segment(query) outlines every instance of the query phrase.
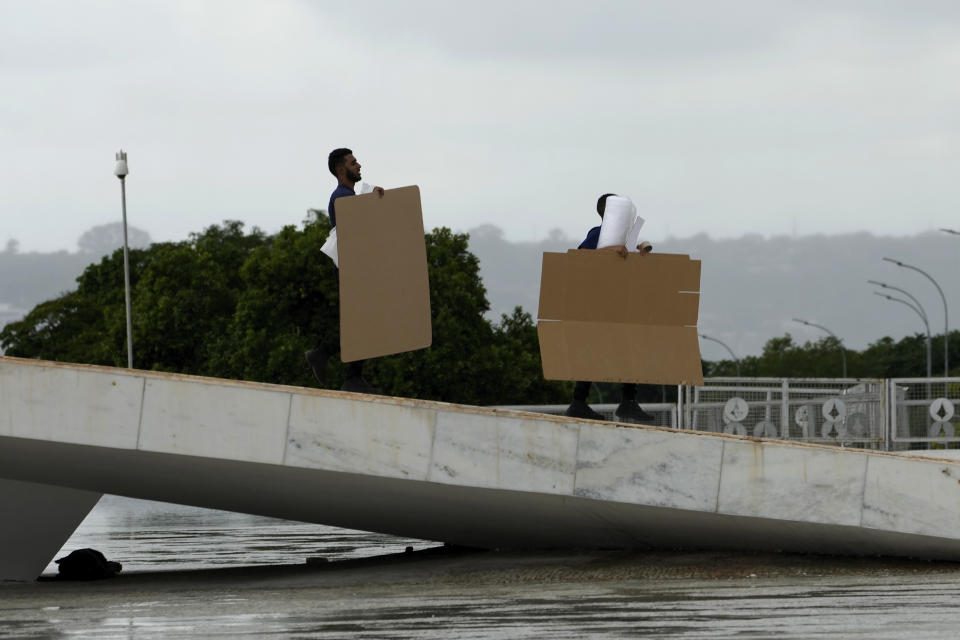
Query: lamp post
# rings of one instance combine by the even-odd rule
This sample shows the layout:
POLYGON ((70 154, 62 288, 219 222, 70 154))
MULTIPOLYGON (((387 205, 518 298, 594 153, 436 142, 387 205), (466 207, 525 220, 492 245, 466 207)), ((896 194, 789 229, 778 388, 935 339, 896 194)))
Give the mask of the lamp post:
POLYGON ((868 283, 876 285, 886 289, 891 289, 903 293, 912 300, 914 304, 910 304, 901 299, 893 297, 877 292, 874 293, 893 301, 905 304, 915 311, 921 318, 925 325, 927 336, 926 342, 927 362, 927 378, 932 377, 931 360, 931 338, 928 317, 921 303, 912 295, 904 289, 881 282, 868 279, 868 283))
POLYGON ((910 269, 922 274, 933 283, 940 295, 943 303, 944 309, 945 326, 944 335, 944 377, 949 377, 948 346, 949 336, 948 313, 947 302, 944 294, 938 283, 928 274, 919 268, 885 256, 882 260, 890 262, 900 267, 910 269))
POLYGON ((740 366, 739 360, 734 353, 730 347, 723 342, 715 338, 706 335, 701 333, 699 334, 700 338, 718 343, 722 346, 729 352, 735 363, 736 370, 738 378, 741 377, 740 366))
POLYGON ((925 312, 925 310, 917 299, 906 290, 881 282, 873 280, 868 280, 867 282, 881 287, 887 289, 891 289, 902 293, 911 299, 916 306, 916 310, 918 310, 922 318, 926 321, 928 317, 925 312))
POLYGON ((124 248, 123 246, 125 291, 128 368, 133 368, 132 314, 131 308, 130 278, 126 205, 125 192, 125 179, 128 174, 127 155, 122 149, 116 153, 116 163, 114 173, 121 181, 124 248))
POLYGON ((845 348, 842 341, 831 331, 824 326, 810 322, 809 321, 797 318, 793 318, 793 321, 809 326, 818 328, 824 331, 837 340, 840 345, 842 360, 842 377, 847 378, 847 367, 845 353, 845 348))
POLYGON ((907 306, 917 313, 920 317, 924 324, 927 336, 926 341, 926 357, 927 361, 926 365, 927 378, 932 377, 931 358, 931 335, 929 323, 926 315, 921 306, 916 306, 902 299, 898 298, 879 292, 874 291, 874 294, 895 302, 898 302, 907 306))

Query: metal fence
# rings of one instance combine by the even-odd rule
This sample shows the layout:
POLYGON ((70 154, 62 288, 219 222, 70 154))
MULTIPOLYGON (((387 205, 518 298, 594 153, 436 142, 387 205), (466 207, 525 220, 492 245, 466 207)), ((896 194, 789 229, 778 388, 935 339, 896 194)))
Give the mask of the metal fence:
POLYGON ((886 449, 886 406, 884 380, 866 379, 734 378, 707 378, 703 386, 685 386, 683 394, 683 426, 688 429, 850 446, 886 449))
POLYGON ((960 404, 960 378, 901 378, 888 380, 888 391, 890 411, 890 433, 891 449, 916 448, 918 444, 942 448, 960 442, 960 434, 954 419, 956 407, 960 404))
MULTIPOLYGON (((960 378, 833 379, 767 378, 706 378, 702 386, 683 386, 678 389, 678 403, 643 403, 643 408, 657 417, 656 425, 684 429, 886 450, 901 450, 923 448, 960 448, 960 416, 954 415, 960 404, 960 378)), ((502 407, 519 410, 562 415, 567 405, 502 407)), ((592 407, 611 421, 616 404, 599 404, 592 407)))

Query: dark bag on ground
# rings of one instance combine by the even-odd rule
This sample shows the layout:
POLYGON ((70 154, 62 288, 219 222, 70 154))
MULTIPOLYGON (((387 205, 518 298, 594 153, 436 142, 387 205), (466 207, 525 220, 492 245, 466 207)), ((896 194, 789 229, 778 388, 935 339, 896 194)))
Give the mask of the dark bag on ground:
POLYGON ((102 553, 94 549, 86 548, 74 551, 62 558, 56 560, 58 567, 58 575, 59 579, 76 580, 95 580, 116 576, 122 569, 120 562, 108 561, 102 553))

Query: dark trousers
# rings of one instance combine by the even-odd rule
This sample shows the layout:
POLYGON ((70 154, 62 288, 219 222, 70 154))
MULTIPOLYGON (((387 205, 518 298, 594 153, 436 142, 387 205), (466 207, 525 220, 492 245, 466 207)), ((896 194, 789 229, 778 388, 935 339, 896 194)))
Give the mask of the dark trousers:
MULTIPOLYGON (((348 379, 362 377, 365 360, 359 360, 345 363, 345 378, 348 379)), ((333 354, 339 352, 340 344, 339 335, 339 331, 334 332, 329 343, 325 345, 327 353, 333 354)), ((339 268, 335 266, 334 268, 339 282, 339 268)), ((339 323, 336 325, 339 330, 339 323)))
MULTIPOLYGON (((592 382, 588 381, 579 381, 575 384, 573 399, 585 402, 589 395, 592 382)), ((637 394, 637 385, 633 383, 623 383, 621 387, 621 402, 635 402, 637 394)))
POLYGON ((347 379, 363 377, 362 376, 365 360, 357 360, 345 364, 345 378, 347 379))
MULTIPOLYGON (((329 337, 319 349, 327 356, 332 356, 338 354, 340 350, 339 332, 334 332, 329 337)), ((365 360, 357 360, 350 362, 344 363, 346 379, 362 377, 365 360)))

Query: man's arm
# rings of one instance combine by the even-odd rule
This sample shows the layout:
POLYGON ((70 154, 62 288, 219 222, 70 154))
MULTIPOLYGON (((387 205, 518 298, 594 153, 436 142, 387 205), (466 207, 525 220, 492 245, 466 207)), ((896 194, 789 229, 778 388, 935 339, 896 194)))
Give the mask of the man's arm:
POLYGON ((625 245, 612 245, 614 246, 603 247, 598 250, 605 251, 614 251, 624 259, 628 256, 628 251, 625 245))
MULTIPOLYGON (((625 245, 613 245, 615 246, 610 246, 599 249, 599 250, 614 251, 623 258, 626 258, 629 252, 625 245)), ((646 256, 652 251, 652 247, 648 242, 644 242, 637 246, 640 257, 641 256, 646 256)))

